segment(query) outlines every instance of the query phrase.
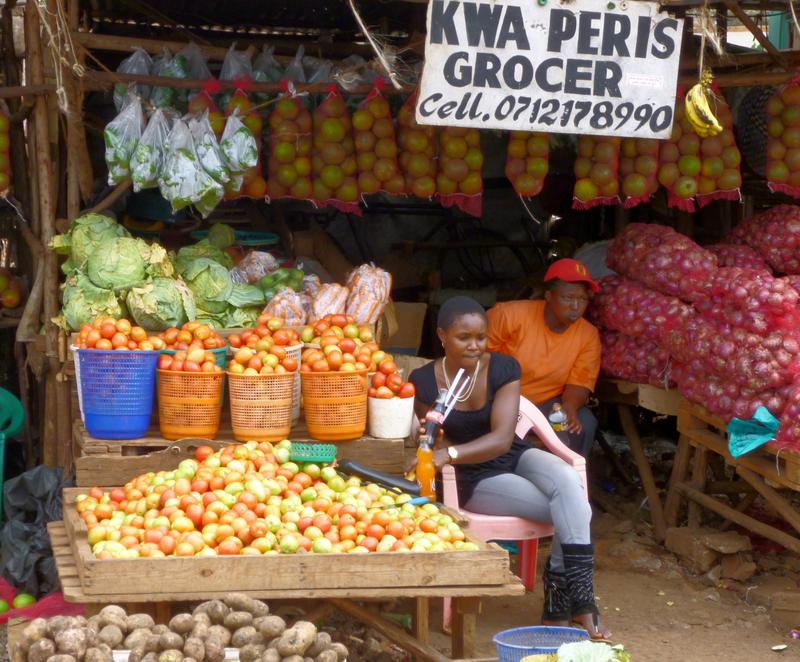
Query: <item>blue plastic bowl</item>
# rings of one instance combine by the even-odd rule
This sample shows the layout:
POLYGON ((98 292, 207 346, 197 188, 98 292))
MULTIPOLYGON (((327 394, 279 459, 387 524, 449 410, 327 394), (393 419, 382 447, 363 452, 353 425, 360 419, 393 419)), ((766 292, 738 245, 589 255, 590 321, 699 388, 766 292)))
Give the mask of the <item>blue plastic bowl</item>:
POLYGON ((496 634, 493 639, 497 650, 500 662, 519 662, 525 657, 531 655, 555 653, 562 644, 576 642, 589 638, 589 633, 585 630, 577 628, 545 626, 527 626, 507 630, 496 634))

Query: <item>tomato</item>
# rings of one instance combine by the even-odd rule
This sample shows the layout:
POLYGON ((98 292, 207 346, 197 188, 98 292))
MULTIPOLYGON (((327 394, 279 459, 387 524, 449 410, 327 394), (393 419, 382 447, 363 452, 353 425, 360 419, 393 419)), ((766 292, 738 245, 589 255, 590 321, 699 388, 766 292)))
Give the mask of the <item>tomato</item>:
POLYGON ((363 538, 359 544, 366 549, 371 552, 375 551, 379 542, 375 537, 368 536, 363 538))
POLYGON ((392 392, 396 394, 404 383, 402 377, 397 373, 392 373, 387 376, 386 381, 386 385, 392 392))
POLYGON ((397 366, 395 362, 389 359, 382 361, 378 367, 381 372, 386 375, 390 375, 397 372, 397 366))
POLYGON ((169 355, 163 354, 159 356, 158 365, 158 369, 163 370, 170 370, 173 362, 173 357, 169 355))
POLYGON ((405 535, 406 531, 405 527, 398 521, 392 521, 386 526, 386 530, 387 534, 393 536, 399 540, 405 535))
POLYGON ((386 532, 383 526, 376 524, 370 524, 366 530, 366 534, 368 537, 372 537, 379 540, 386 534, 386 532))
POLYGON ((183 370, 187 372, 193 372, 198 373, 202 371, 199 364, 195 362, 187 360, 183 365, 183 370))
POLYGON ((378 388, 385 385, 388 376, 381 372, 378 372, 372 375, 371 383, 374 388, 378 388))
POLYGON ((397 393, 398 397, 403 398, 409 398, 414 397, 416 392, 414 384, 408 382, 403 384, 397 393))
POLYGON ((377 389, 373 387, 370 387, 368 391, 368 397, 371 398, 376 398, 377 396, 377 389))

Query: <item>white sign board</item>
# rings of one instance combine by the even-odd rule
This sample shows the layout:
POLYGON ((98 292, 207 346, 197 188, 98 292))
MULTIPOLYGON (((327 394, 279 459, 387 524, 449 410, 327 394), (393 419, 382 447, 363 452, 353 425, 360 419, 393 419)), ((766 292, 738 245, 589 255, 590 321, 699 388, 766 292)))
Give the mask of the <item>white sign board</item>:
POLYGON ((668 138, 671 130, 684 21, 659 12, 657 3, 631 0, 429 0, 425 60, 415 115, 420 124, 649 138, 668 138))

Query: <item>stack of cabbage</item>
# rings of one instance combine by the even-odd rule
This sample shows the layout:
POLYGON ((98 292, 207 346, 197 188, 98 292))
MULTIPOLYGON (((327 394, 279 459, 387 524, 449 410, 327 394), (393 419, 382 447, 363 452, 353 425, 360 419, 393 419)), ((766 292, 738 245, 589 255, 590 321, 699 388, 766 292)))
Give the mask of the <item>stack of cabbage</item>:
POLYGON ((233 243, 233 231, 225 225, 213 226, 208 239, 180 250, 173 260, 163 247, 130 237, 127 231, 112 218, 98 214, 87 214, 76 219, 70 231, 53 239, 52 249, 68 257, 61 268, 67 276, 63 291, 63 310, 58 322, 65 330, 77 331, 83 323, 90 323, 98 316, 129 317, 148 330, 158 331, 197 319, 219 327, 252 325, 264 305, 263 293, 257 287, 233 284, 228 270, 233 266, 231 258, 223 249, 233 243))

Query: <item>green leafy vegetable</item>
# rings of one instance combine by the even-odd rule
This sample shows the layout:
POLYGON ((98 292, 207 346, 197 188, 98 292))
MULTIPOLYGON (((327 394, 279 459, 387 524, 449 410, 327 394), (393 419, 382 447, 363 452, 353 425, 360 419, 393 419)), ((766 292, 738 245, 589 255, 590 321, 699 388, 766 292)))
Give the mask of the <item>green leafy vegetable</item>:
POLYGON ((197 258, 189 264, 183 273, 183 277, 193 294, 199 311, 202 310, 213 315, 221 313, 227 309, 229 300, 233 291, 233 285, 228 270, 217 262, 207 258, 197 258))
POLYGON ((127 313, 125 306, 117 297, 113 291, 96 287, 86 275, 79 273, 67 279, 63 293, 63 304, 62 315, 58 322, 62 327, 69 331, 78 331, 83 323, 92 323, 98 316, 106 316, 116 318, 126 317, 127 313))
POLYGON ((236 242, 235 231, 228 225, 221 223, 215 223, 210 227, 207 239, 209 243, 220 249, 226 248, 232 245, 236 242))
POLYGON ((209 243, 209 240, 204 239, 196 244, 181 248, 178 252, 175 259, 175 267, 179 274, 183 274, 194 260, 201 257, 213 260, 229 270, 233 265, 232 257, 219 248, 209 243))
POLYGON ((179 327, 187 321, 193 321, 197 314, 193 295, 185 283, 181 280, 159 277, 139 287, 135 287, 130 290, 126 299, 128 309, 136 323, 147 329, 158 331, 171 327, 179 327))
POLYGON ((98 287, 109 290, 115 290, 126 289, 142 283, 147 275, 145 259, 142 252, 141 240, 125 237, 116 237, 102 240, 91 254, 87 262, 87 273, 92 282, 98 287))

